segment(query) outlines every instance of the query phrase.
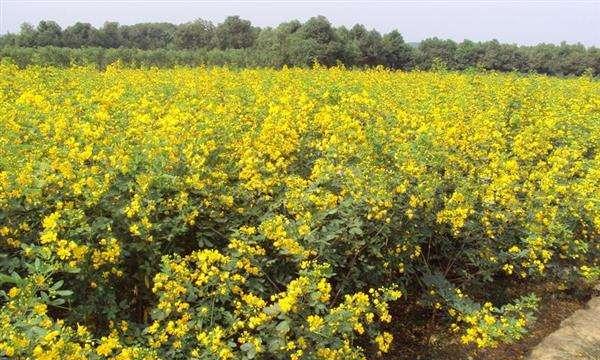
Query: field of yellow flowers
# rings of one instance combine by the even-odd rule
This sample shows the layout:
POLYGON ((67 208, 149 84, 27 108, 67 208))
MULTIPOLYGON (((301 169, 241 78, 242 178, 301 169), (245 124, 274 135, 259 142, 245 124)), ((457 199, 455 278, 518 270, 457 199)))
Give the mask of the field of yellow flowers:
POLYGON ((33 67, 22 70, 3 63, 0 74, 0 356, 34 359, 358 359, 383 357, 394 345, 389 323, 407 321, 392 317, 393 308, 408 300, 444 314, 445 323, 464 343, 486 348, 521 338, 533 318, 538 298, 529 294, 500 303, 480 293, 498 281, 530 282, 557 279, 565 283, 593 280, 599 276, 600 194, 600 82, 587 77, 563 79, 531 75, 484 73, 360 71, 340 69, 229 70, 225 68, 125 69, 115 65, 102 72, 87 68, 64 69, 33 67))

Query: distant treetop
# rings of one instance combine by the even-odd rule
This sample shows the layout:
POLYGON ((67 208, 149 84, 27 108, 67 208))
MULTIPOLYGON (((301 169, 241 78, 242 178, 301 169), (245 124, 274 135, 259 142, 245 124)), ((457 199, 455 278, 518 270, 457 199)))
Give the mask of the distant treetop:
POLYGON ((121 25, 115 22, 107 22, 98 29, 88 23, 78 22, 63 29, 54 21, 42 21, 35 27, 25 22, 18 33, 0 36, 0 57, 16 59, 19 63, 28 64, 34 60, 26 58, 36 52, 51 53, 55 63, 57 56, 61 62, 68 62, 71 57, 87 57, 69 49, 79 49, 85 55, 91 47, 95 49, 93 57, 110 49, 120 49, 109 52, 120 59, 126 60, 141 51, 166 51, 177 61, 164 61, 165 54, 159 59, 149 60, 153 64, 169 66, 168 64, 226 63, 231 62, 235 65, 276 67, 289 66, 309 66, 316 62, 326 66, 341 64, 352 67, 384 66, 393 69, 428 69, 442 65, 445 69, 456 70, 475 68, 503 71, 535 72, 553 75, 580 75, 587 72, 600 76, 600 49, 593 47, 587 48, 580 44, 541 44, 533 46, 521 46, 501 43, 496 40, 484 42, 475 42, 468 40, 458 43, 449 39, 430 38, 417 43, 406 43, 398 29, 383 35, 358 23, 349 29, 343 26, 335 28, 324 16, 316 16, 303 23, 295 20, 272 27, 260 28, 237 16, 229 16, 221 23, 215 25, 210 21, 200 19, 177 25, 169 23, 142 23, 131 25, 121 25), (244 51, 244 61, 238 61, 239 51, 244 51), (41 51, 46 47, 65 48, 41 51), (32 48, 39 50, 24 50, 32 48))

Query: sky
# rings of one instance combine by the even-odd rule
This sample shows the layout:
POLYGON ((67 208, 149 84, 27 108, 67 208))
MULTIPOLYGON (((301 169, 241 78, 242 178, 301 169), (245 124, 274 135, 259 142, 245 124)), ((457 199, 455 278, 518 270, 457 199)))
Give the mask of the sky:
POLYGON ((456 1, 442 0, 350 0, 346 1, 338 0, 240 0, 236 1, 224 0, 103 0, 0 0, 0 33, 17 32, 22 22, 36 23, 43 19, 57 21, 63 28, 79 21, 101 26, 105 21, 116 21, 122 24, 130 24, 142 22, 160 22, 183 23, 200 17, 218 23, 230 15, 238 15, 261 27, 274 26, 282 22, 297 19, 303 21, 315 15, 324 15, 336 26, 360 23, 384 33, 396 28, 402 33, 406 41, 415 42, 434 36, 461 41, 465 39, 480 41, 496 39, 502 42, 526 45, 541 43, 579 42, 587 46, 600 46, 600 0, 460 0, 456 1))

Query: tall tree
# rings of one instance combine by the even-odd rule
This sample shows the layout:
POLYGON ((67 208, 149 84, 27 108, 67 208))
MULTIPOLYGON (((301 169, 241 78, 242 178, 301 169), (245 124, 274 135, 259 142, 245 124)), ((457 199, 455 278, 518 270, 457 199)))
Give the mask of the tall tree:
POLYGON ((405 43, 403 37, 397 30, 393 30, 393 31, 383 36, 382 42, 383 52, 383 56, 385 63, 389 68, 407 70, 411 67, 414 55, 414 48, 405 43))
POLYGON ((121 28, 117 22, 105 22, 102 27, 98 32, 99 44, 101 47, 108 48, 117 48, 123 46, 123 37, 121 28))
POLYGON ((12 46, 17 46, 18 36, 17 34, 9 33, 0 36, 0 49, 1 47, 12 46))
POLYGON ((465 40, 457 45, 455 56, 456 65, 458 69, 463 70, 472 67, 482 66, 482 61, 484 54, 484 49, 480 43, 476 43, 469 40, 465 40))
POLYGON ((35 46, 62 46, 62 30, 60 26, 54 21, 43 21, 45 20, 39 22, 35 32, 35 46))
POLYGON ((154 49, 167 48, 172 42, 174 33, 176 29, 175 25, 168 23, 142 23, 123 27, 122 28, 122 34, 125 46, 133 48, 146 49, 154 49))
POLYGON ((444 40, 437 38, 430 38, 422 41, 418 46, 419 54, 418 65, 423 68, 428 69, 437 61, 441 62, 449 68, 455 68, 455 52, 458 44, 451 40, 444 40))
POLYGON ((344 45, 337 37, 335 30, 327 19, 321 15, 310 19, 299 28, 294 34, 291 40, 290 49, 292 61, 295 65, 310 65, 315 61, 323 65, 330 66, 334 65, 343 58, 345 49, 344 45))
POLYGON ((98 30, 93 27, 88 23, 84 23, 78 22, 71 26, 66 28, 63 33, 63 45, 67 47, 75 48, 79 48, 87 46, 99 46, 99 34, 98 30))
POLYGON ((18 36, 16 40, 16 45, 23 47, 33 47, 37 46, 36 41, 36 30, 31 24, 27 23, 23 23, 20 27, 20 31, 18 36))
POLYGON ((212 22, 200 19, 179 25, 174 34, 174 44, 177 49, 192 49, 207 48, 211 46, 215 32, 215 27, 212 22))
POLYGON ((576 44, 570 45, 563 42, 557 49, 559 59, 558 64, 557 72, 562 75, 569 75, 567 74, 579 75, 583 74, 586 70, 592 68, 593 63, 589 57, 584 46, 580 44, 576 44))
POLYGON ((261 30, 255 44, 260 58, 260 63, 266 64, 269 66, 280 67, 284 65, 295 65, 292 59, 291 48, 294 34, 303 26, 298 20, 293 20, 293 21, 282 23, 276 28, 265 28, 261 30))
POLYGON ((362 66, 371 66, 380 65, 385 63, 384 52, 381 35, 375 30, 368 31, 363 25, 357 24, 351 28, 350 33, 352 40, 354 41, 359 52, 359 56, 357 59, 357 65, 362 66))
POLYGON ((238 16, 230 16, 225 19, 225 21, 217 26, 215 30, 215 45, 221 49, 235 49, 248 48, 253 46, 258 35, 259 30, 253 27, 250 21, 242 19, 238 16))

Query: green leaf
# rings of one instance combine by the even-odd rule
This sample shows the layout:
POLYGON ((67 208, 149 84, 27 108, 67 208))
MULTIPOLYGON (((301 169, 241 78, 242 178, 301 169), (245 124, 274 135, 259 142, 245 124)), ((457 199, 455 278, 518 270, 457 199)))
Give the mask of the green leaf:
POLYGON ((273 316, 277 315, 280 311, 278 304, 276 304, 269 306, 265 307, 263 311, 268 315, 273 316))
POLYGON ((59 280, 50 287, 50 290, 58 290, 64 283, 64 281, 63 280, 59 280))
POLYGON ((56 292, 58 295, 67 297, 68 296, 72 295, 73 293, 73 291, 69 290, 60 290, 56 292))
POLYGON ((65 300, 62 298, 58 298, 48 302, 48 304, 53 306, 57 306, 61 305, 65 303, 65 300))
POLYGON ((276 331, 277 331, 282 334, 286 334, 290 330, 289 323, 287 320, 285 320, 281 322, 276 326, 276 331))
POLYGON ((240 348, 241 350, 246 353, 246 357, 247 359, 251 359, 255 358, 256 354, 256 351, 255 346, 249 343, 245 343, 240 346, 240 348))
POLYGON ((4 274, 0 274, 0 285, 6 283, 12 283, 16 284, 18 283, 18 279, 14 278, 15 277, 4 274))

